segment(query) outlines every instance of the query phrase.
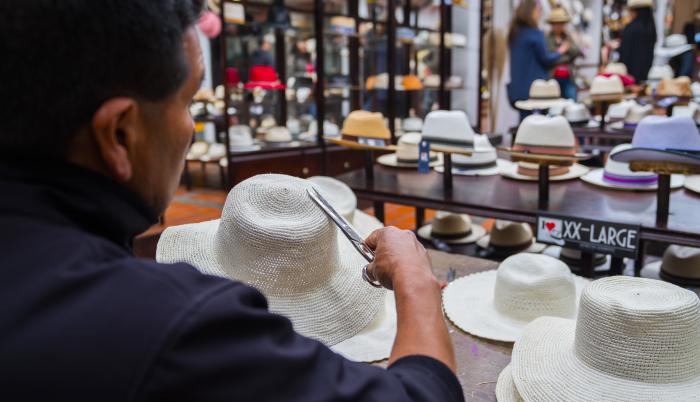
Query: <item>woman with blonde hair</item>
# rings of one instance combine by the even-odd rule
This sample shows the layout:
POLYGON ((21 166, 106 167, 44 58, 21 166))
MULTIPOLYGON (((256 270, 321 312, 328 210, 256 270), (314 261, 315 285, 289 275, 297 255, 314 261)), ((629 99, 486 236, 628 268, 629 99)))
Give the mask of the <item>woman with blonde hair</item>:
MULTIPOLYGON (((521 0, 515 11, 510 27, 508 37, 510 52, 510 59, 511 79, 508 85, 508 93, 511 104, 519 100, 524 100, 528 98, 530 85, 537 79, 548 79, 550 71, 560 59, 562 55, 567 53, 570 48, 569 40, 562 42, 556 52, 549 52, 544 34, 537 26, 542 13, 541 6, 538 0, 521 0)), ((528 114, 521 111, 521 119, 528 114)))

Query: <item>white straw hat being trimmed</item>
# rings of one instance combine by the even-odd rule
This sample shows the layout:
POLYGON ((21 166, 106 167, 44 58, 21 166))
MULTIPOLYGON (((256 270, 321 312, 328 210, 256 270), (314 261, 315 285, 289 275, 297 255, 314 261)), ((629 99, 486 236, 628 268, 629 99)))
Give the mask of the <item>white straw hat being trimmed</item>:
POLYGON ((480 225, 473 224, 470 217, 465 214, 457 214, 444 211, 438 211, 435 218, 432 223, 425 225, 418 229, 417 233, 419 237, 429 240, 436 238, 448 244, 465 244, 472 243, 486 234, 486 230, 480 225))
POLYGON ((315 185, 310 181, 284 175, 266 174, 247 179, 233 188, 229 194, 220 220, 170 227, 163 234, 158 244, 157 260, 161 262, 188 262, 204 273, 240 281, 260 290, 268 300, 271 311, 288 317, 299 333, 321 341, 335 350, 357 360, 368 361, 380 360, 389 356, 394 337, 384 335, 396 330, 392 321, 396 311, 387 311, 382 322, 375 322, 377 315, 387 306, 387 290, 374 288, 362 280, 361 271, 366 262, 334 224, 307 194, 307 190, 315 185), (342 345, 354 344, 350 339, 359 335, 372 342, 364 350, 353 347, 344 350, 342 345), (383 351, 372 356, 366 356, 367 350, 383 351))
POLYGON ((700 299, 692 292, 671 284, 651 279, 616 276, 595 281, 586 287, 580 300, 577 320, 548 317, 540 318, 528 325, 519 341, 515 344, 511 363, 513 378, 518 391, 524 400, 541 401, 610 401, 696 401, 700 399, 700 299))
POLYGON ((574 276, 565 264, 553 258, 537 254, 523 253, 509 257, 500 264, 498 270, 482 272, 457 279, 448 285, 443 292, 443 305, 446 316, 460 329, 478 337, 506 342, 516 342, 527 324, 538 317, 545 315, 572 318, 576 316, 576 302, 581 291, 588 282, 586 279, 574 276))

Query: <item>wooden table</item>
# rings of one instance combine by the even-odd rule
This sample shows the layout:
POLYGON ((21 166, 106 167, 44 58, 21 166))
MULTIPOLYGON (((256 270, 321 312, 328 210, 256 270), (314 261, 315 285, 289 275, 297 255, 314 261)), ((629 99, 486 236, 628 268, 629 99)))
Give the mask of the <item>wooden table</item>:
MULTIPOLYGON (((463 389, 466 401, 471 402, 496 401, 495 392, 496 382, 499 374, 510 362, 513 344, 486 340, 472 336, 461 331, 450 323, 447 323, 454 346, 458 368, 458 377, 463 389)), ((439 280, 446 280, 449 267, 455 268, 457 278, 469 274, 498 268, 498 263, 491 261, 460 255, 451 254, 430 250, 429 252, 433 265, 433 271, 439 280)))

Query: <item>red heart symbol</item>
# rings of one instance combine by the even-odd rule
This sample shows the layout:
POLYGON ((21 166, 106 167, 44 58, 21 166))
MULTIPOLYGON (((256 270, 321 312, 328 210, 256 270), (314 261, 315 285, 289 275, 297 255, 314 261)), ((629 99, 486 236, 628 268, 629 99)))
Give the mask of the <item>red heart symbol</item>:
POLYGON ((551 222, 547 222, 546 224, 545 222, 545 226, 550 232, 556 227, 555 223, 551 222))

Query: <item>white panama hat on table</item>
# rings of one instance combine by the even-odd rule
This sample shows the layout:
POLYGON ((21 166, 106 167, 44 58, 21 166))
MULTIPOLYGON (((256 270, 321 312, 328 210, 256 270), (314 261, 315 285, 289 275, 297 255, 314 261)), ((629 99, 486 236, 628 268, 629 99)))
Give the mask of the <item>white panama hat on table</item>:
POLYGON ((550 257, 536 254, 522 253, 509 257, 500 264, 498 269, 469 275, 452 281, 443 291, 443 307, 446 315, 452 323, 462 330, 478 337, 505 342, 514 342, 519 339, 525 326, 534 319, 545 315, 569 318, 576 317, 577 299, 588 280, 573 275, 565 264, 550 257))
MULTIPOLYGON (((398 140, 395 153, 381 155, 377 160, 379 164, 390 167, 403 168, 417 168, 419 165, 419 148, 422 138, 421 133, 405 133, 398 140)), ((430 151, 430 161, 429 166, 433 167, 442 164, 442 154, 437 153, 430 151)))
MULTIPOLYGON (((592 170, 585 175, 581 177, 581 181, 600 187, 608 189, 628 191, 656 191, 658 188, 658 175, 652 172, 635 172, 631 171, 628 163, 615 161, 611 157, 607 160, 604 168, 592 170)), ((671 186, 672 189, 677 189, 682 187, 685 179, 683 175, 672 175, 671 186)), ((632 144, 620 144, 614 148, 609 154, 612 155, 631 148, 632 144)))
POLYGON ((516 389, 525 401, 568 401, 572 402, 595 401, 617 402, 628 401, 697 401, 700 395, 700 300, 695 293, 665 282, 642 278, 615 276, 591 282, 585 289, 580 299, 577 319, 542 317, 529 324, 513 349, 511 367, 516 389))
POLYGON ((486 234, 486 231, 481 225, 473 224, 469 215, 452 213, 444 211, 438 211, 433 221, 429 224, 423 226, 417 230, 418 236, 426 240, 437 239, 448 244, 467 244, 472 243, 486 234))
POLYGON ((566 103, 567 101, 561 97, 561 90, 559 85, 556 80, 552 79, 548 80, 536 79, 531 85, 529 92, 529 99, 515 102, 515 108, 522 110, 527 110, 546 109, 566 103))
POLYGON ((317 186, 311 181, 282 175, 266 174, 248 179, 235 186, 229 194, 220 220, 170 227, 163 234, 158 244, 157 260, 161 262, 188 262, 204 273, 237 280, 259 289, 268 300, 271 311, 288 317, 297 332, 318 340, 352 360, 371 362, 387 358, 391 350, 396 330, 396 316, 392 292, 372 287, 362 279, 361 271, 366 262, 344 235, 307 194, 307 189, 317 186))
POLYGON ((527 223, 502 220, 496 220, 489 234, 481 238, 477 241, 477 245, 484 249, 493 249, 498 255, 510 255, 518 253, 541 253, 547 246, 536 242, 531 228, 527 223))

